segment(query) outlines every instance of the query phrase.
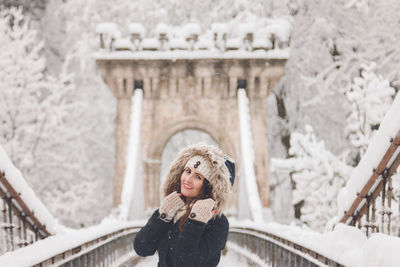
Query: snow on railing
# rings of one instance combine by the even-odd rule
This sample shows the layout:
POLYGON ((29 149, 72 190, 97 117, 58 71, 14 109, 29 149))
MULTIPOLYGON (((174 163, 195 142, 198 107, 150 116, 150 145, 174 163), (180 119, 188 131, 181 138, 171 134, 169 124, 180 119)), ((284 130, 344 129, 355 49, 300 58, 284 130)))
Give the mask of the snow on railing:
POLYGON ((132 103, 130 121, 129 141, 126 160, 126 168, 121 197, 121 203, 119 207, 120 211, 119 218, 124 221, 128 220, 132 202, 134 201, 135 207, 133 210, 132 219, 138 219, 143 218, 144 214, 144 204, 142 200, 144 199, 143 184, 139 176, 141 169, 140 170, 141 162, 140 154, 141 134, 141 114, 143 94, 143 89, 136 89, 132 98, 132 103))
POLYGON ((239 88, 237 94, 238 92, 238 103, 240 131, 241 157, 243 164, 242 168, 243 172, 241 179, 244 180, 239 189, 243 188, 242 195, 239 191, 239 197, 245 197, 248 205, 251 217, 254 221, 263 221, 263 215, 262 206, 258 190, 254 168, 254 151, 251 130, 250 116, 249 105, 249 101, 246 95, 246 90, 242 88, 239 88))
POLYGON ((375 234, 368 239, 363 232, 357 228, 339 223, 332 232, 321 233, 313 231, 308 228, 302 228, 298 226, 273 223, 257 223, 249 221, 240 221, 230 220, 230 231, 227 244, 227 249, 239 255, 239 258, 244 261, 250 266, 345 266, 353 267, 398 266, 398 251, 400 248, 400 239, 395 237, 381 234, 375 234))
POLYGON ((45 238, 57 232, 60 227, 55 219, 50 213, 23 178, 19 170, 14 166, 1 146, 0 147, 0 192, 2 208, 2 224, 1 226, 5 233, 6 239, 2 249, 9 251, 25 246, 34 241, 45 238))
POLYGON ((144 221, 140 221, 128 223, 109 219, 105 219, 101 224, 94 226, 78 230, 69 229, 63 233, 52 236, 34 243, 28 246, 0 256, 0 266, 59 266, 63 265, 68 266, 121 266, 128 261, 132 261, 139 257, 133 251, 133 241, 136 234, 144 224, 144 221))
MULTIPOLYGON (((342 216, 340 222, 346 223, 352 225, 356 225, 366 231, 367 236, 371 232, 378 232, 390 234, 399 234, 391 232, 392 202, 394 196, 392 194, 393 189, 392 176, 396 171, 400 164, 400 94, 397 94, 391 108, 386 115, 379 128, 374 138, 360 162, 353 172, 352 175, 345 188, 342 189, 338 197, 339 209, 339 216, 342 216), (380 205, 375 203, 378 198, 381 202, 380 205), (378 209, 378 214, 375 213, 378 209)), ((400 187, 396 184, 399 187, 394 189, 399 193, 400 187)))
MULTIPOLYGON (((227 245, 228 252, 232 252, 248 263, 248 266, 344 266, 352 267, 397 266, 398 261, 397 252, 400 248, 400 242, 398 238, 381 234, 374 234, 369 240, 360 229, 342 224, 338 224, 332 232, 320 233, 296 226, 273 223, 263 223, 251 221, 242 221, 230 220, 230 228, 227 245)), ((63 233, 39 241, 31 245, 6 254, 0 257, 0 266, 47 266, 51 265, 60 266, 132 266, 143 259, 133 251, 133 242, 136 234, 144 225, 146 221, 140 221, 128 223, 109 219, 104 221, 99 225, 79 230, 69 230, 63 233)))
POLYGON ((145 29, 141 24, 135 23, 129 24, 129 28, 130 38, 122 38, 117 25, 113 23, 101 23, 97 25, 96 30, 100 40, 100 49, 103 51, 113 52, 124 51, 134 52, 140 55, 138 52, 164 52, 164 56, 167 51, 207 52, 205 56, 211 57, 213 52, 219 52, 216 54, 227 53, 227 57, 234 56, 228 54, 237 50, 244 52, 250 52, 246 56, 267 56, 281 58, 287 58, 288 54, 291 28, 290 22, 283 19, 279 20, 273 20, 267 25, 260 27, 253 24, 243 24, 228 30, 228 26, 224 24, 220 23, 213 24, 211 29, 207 32, 202 34, 199 24, 190 23, 180 28, 166 25, 162 23, 158 24, 155 30, 156 36, 145 38, 145 29))

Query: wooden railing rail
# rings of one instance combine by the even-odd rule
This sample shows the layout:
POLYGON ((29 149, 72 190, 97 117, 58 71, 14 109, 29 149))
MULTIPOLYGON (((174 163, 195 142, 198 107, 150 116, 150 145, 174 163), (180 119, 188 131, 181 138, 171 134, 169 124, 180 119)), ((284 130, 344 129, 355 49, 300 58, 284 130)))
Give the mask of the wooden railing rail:
POLYGON ((34 242, 35 241, 48 237, 50 234, 47 230, 45 225, 41 223, 34 213, 23 200, 20 195, 7 180, 5 173, 0 171, 0 191, 2 214, 1 218, 2 222, 2 229, 5 233, 6 243, 5 241, 6 246, 5 250, 10 251, 25 246, 34 242))
POLYGON ((349 209, 345 213, 340 222, 361 228, 365 228, 366 234, 377 232, 383 232, 391 235, 391 217, 392 213, 391 208, 393 186, 392 185, 392 176, 396 171, 400 164, 400 131, 398 131, 395 137, 390 139, 390 145, 376 168, 372 170, 371 176, 356 197, 349 209), (376 214, 376 199, 381 195, 381 210, 379 214, 376 214), (380 215, 380 223, 378 220, 380 215))
POLYGON ((338 267, 344 265, 303 246, 270 233, 245 227, 231 227, 228 238, 227 249, 237 254, 247 262, 248 266, 270 266, 274 267, 285 266, 334 266, 338 267))

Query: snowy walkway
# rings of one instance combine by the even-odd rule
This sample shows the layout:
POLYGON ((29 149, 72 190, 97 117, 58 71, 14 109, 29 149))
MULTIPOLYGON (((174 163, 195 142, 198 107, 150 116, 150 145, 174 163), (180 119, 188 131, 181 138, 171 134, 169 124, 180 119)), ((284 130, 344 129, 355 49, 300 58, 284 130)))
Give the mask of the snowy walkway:
MULTIPOLYGON (((238 267, 243 266, 247 266, 247 264, 240 262, 236 255, 228 252, 225 256, 223 254, 219 263, 218 267, 234 267, 232 266, 238 267)), ((148 267, 157 266, 158 260, 158 255, 154 255, 154 256, 149 257, 138 264, 135 266, 140 267, 148 267)))

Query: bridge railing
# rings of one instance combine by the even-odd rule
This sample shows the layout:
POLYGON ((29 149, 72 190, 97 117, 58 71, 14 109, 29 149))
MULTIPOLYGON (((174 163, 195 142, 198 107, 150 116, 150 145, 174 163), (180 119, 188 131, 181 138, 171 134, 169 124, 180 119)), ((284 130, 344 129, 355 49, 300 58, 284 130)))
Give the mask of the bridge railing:
MULTIPOLYGON (((362 188, 353 201, 349 209, 345 213, 341 219, 340 222, 355 226, 365 231, 368 236, 371 233, 378 232, 395 235, 400 234, 391 232, 392 226, 392 200, 394 199, 393 190, 393 185, 392 176, 394 175, 400 164, 400 129, 394 138, 390 138, 390 142, 387 149, 376 168, 372 169, 372 174, 362 188), (381 203, 376 203, 378 199, 381 203)), ((400 190, 400 188, 395 189, 400 190)))
POLYGON ((3 233, 3 250, 10 251, 26 246, 40 239, 47 238, 50 234, 46 227, 36 216, 33 210, 31 210, 25 201, 21 198, 21 194, 15 189, 7 179, 4 172, 0 172, 0 182, 1 226, 3 233))
POLYGON ((237 254, 241 260, 246 262, 248 266, 270 266, 274 267, 278 266, 335 266, 339 267, 344 265, 329 258, 304 246, 268 232, 248 227, 241 227, 235 226, 230 228, 230 230, 227 245, 227 250, 237 254))
POLYGON ((34 265, 38 267, 54 265, 57 266, 69 266, 73 267, 86 266, 133 266, 136 262, 140 260, 139 256, 133 251, 133 243, 136 233, 141 229, 137 227, 129 227, 107 234, 84 243, 84 244, 68 249, 34 265))
POLYGON ((130 223, 125 223, 117 221, 111 221, 94 226, 78 230, 69 230, 62 234, 53 235, 41 241, 0 256, 0 266, 36 266, 38 267, 49 266, 131 266, 141 259, 133 250, 133 242, 137 232, 139 231, 144 222, 130 223))

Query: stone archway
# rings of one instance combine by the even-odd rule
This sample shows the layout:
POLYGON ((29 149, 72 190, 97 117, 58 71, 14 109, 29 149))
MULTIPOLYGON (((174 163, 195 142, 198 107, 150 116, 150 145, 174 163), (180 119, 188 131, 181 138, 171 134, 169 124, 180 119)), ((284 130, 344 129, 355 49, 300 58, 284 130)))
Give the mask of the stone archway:
POLYGON ((197 129, 186 129, 176 133, 169 138, 163 149, 161 157, 161 168, 159 180, 160 180, 160 196, 163 197, 163 187, 167 173, 172 162, 175 158, 178 153, 185 147, 189 145, 199 143, 203 143, 211 145, 218 145, 215 139, 205 132, 197 129))
POLYGON ((212 126, 208 123, 202 122, 193 118, 187 118, 180 120, 173 120, 164 126, 166 127, 160 127, 160 132, 158 138, 153 141, 149 140, 147 141, 142 138, 143 155, 148 155, 143 157, 143 165, 145 176, 145 186, 147 194, 146 207, 157 207, 159 204, 159 191, 162 185, 160 182, 161 162, 162 153, 170 138, 178 133, 188 129, 194 129, 208 134, 221 148, 224 152, 234 158, 238 156, 239 143, 233 141, 225 137, 223 130, 212 126), (145 148, 145 144, 149 144, 149 148, 145 148))
POLYGON ((266 108, 266 97, 273 88, 283 74, 284 59, 259 58, 255 54, 255 58, 196 58, 192 56, 179 58, 123 58, 103 57, 97 60, 104 80, 118 100, 116 130, 116 151, 114 185, 114 206, 119 206, 125 168, 125 157, 128 140, 129 121, 132 95, 135 88, 141 88, 145 92, 142 107, 142 140, 141 144, 146 194, 146 208, 158 206, 159 200, 159 179, 162 150, 169 138, 175 133, 184 129, 197 129, 207 132, 214 138, 224 151, 236 160, 237 170, 241 166, 238 157, 240 150, 240 140, 238 116, 237 89, 239 80, 246 80, 248 97, 255 156, 254 168, 260 197, 264 207, 269 207, 268 158, 266 108))

